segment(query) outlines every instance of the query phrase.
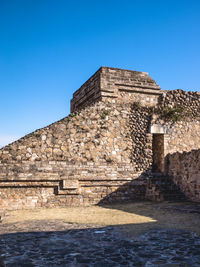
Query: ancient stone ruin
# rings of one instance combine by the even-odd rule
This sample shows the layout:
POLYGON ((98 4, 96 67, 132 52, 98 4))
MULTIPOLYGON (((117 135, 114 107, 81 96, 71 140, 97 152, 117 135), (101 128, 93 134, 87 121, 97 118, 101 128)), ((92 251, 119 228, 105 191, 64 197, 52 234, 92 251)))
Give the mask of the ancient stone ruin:
POLYGON ((102 67, 75 92, 71 101, 71 115, 44 128, 37 130, 0 150, 0 209, 15 209, 75 205, 85 205, 119 201, 129 201, 149 199, 156 200, 181 200, 186 198, 195 201, 200 201, 200 92, 186 92, 182 90, 162 90, 147 73, 106 67, 102 67))

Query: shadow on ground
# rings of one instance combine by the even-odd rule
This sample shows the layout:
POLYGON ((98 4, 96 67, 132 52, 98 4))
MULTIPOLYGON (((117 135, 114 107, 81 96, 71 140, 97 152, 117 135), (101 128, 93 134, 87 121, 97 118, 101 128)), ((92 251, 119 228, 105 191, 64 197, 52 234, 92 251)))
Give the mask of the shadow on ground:
MULTIPOLYGON (((162 203, 139 202, 135 203, 108 205, 101 207, 95 207, 93 211, 92 217, 99 216, 107 210, 110 217, 106 227, 95 223, 88 217, 92 224, 70 223, 65 220, 55 220, 49 219, 25 221, 1 224, 0 229, 0 254, 6 266, 28 266, 26 267, 36 266, 124 266, 200 266, 200 236, 193 231, 198 232, 200 221, 200 215, 197 213, 186 213, 179 208, 179 212, 175 209, 178 207, 185 207, 192 204, 162 203), (121 221, 117 224, 116 222, 121 216, 121 221)), ((79 215, 82 216, 81 210, 79 209, 79 215)))
MULTIPOLYGON (((1 256, 6 266, 25 266, 29 267, 34 266, 160 266, 168 264, 178 264, 176 266, 199 266, 200 262, 200 239, 198 235, 182 230, 170 230, 168 229, 152 230, 146 233, 136 240, 126 238, 122 237, 116 227, 102 227, 92 228, 88 226, 84 229, 73 229, 71 225, 65 224, 65 231, 30 232, 5 234, 0 236, 0 246, 1 256)), ((46 222, 40 222, 40 225, 44 224, 46 222)))

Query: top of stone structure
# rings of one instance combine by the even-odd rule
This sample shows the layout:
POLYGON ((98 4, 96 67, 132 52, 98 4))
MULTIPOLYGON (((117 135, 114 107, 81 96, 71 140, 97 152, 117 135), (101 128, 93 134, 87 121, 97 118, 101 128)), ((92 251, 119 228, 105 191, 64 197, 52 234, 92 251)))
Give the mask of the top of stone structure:
MULTIPOLYGON (((102 66, 97 72, 93 75, 73 94, 73 98, 71 101, 71 110, 72 112, 89 104, 95 101, 100 99, 104 101, 109 101, 110 103, 112 98, 112 102, 116 102, 115 100, 123 102, 123 98, 124 94, 136 94, 144 94, 157 95, 161 94, 160 89, 161 89, 153 79, 149 76, 147 72, 142 72, 123 69, 102 66)), ((133 101, 132 97, 129 98, 133 101)))

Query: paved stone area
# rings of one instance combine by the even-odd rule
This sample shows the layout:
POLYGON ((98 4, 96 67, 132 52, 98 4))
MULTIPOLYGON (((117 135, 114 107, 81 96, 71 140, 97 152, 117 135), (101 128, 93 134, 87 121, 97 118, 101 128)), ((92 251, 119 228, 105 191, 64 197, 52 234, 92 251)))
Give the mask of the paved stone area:
POLYGON ((200 204, 196 203, 189 203, 191 204, 177 205, 172 205, 168 204, 167 206, 159 205, 155 205, 155 208, 158 209, 168 210, 176 212, 193 213, 200 214, 200 204))
POLYGON ((63 221, 53 220, 51 221, 32 221, 7 225, 0 224, 0 254, 5 266, 10 267, 53 266, 67 266, 71 267, 88 266, 137 266, 135 267, 144 266, 148 267, 153 266, 189 266, 200 267, 200 237, 196 234, 181 230, 157 229, 149 231, 138 238, 134 240, 123 238, 117 227, 107 227, 86 225, 70 224, 63 221))

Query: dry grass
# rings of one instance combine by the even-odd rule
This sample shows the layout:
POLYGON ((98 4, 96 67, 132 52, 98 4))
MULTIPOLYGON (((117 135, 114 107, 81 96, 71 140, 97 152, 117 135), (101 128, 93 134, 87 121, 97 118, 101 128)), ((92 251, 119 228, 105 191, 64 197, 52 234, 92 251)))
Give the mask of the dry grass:
MULTIPOLYGON (((155 209, 155 203, 149 202, 139 202, 141 203, 118 204, 103 206, 79 207, 54 208, 17 211, 8 211, 9 216, 4 217, 3 224, 5 224, 35 220, 61 220, 72 223, 105 225, 113 225, 118 226, 125 235, 132 236, 137 236, 148 230, 158 228, 164 228, 183 229, 199 233, 200 234, 200 214, 194 214, 181 212, 177 212, 161 209, 155 209)), ((164 207, 170 204, 163 203, 159 206, 164 207)))
POLYGON ((105 225, 116 225, 136 223, 146 223, 156 221, 150 217, 143 215, 137 214, 137 209, 134 213, 130 213, 116 208, 117 206, 110 207, 92 206, 87 207, 73 207, 59 208, 55 208, 28 210, 10 211, 8 217, 5 217, 3 223, 13 223, 20 222, 28 220, 53 220, 60 219, 72 223, 96 224, 105 225))

